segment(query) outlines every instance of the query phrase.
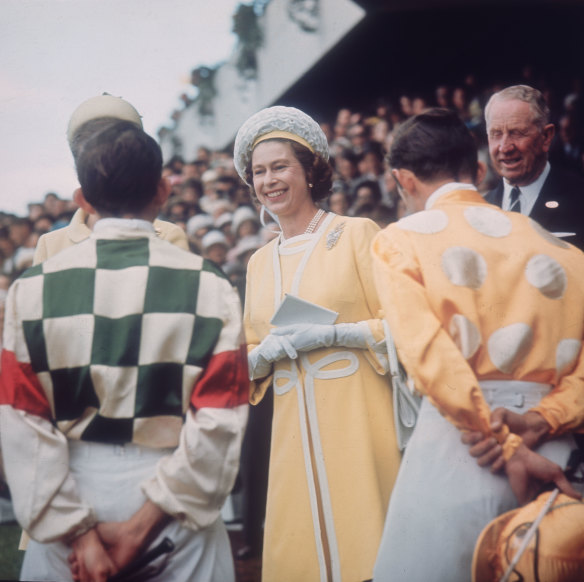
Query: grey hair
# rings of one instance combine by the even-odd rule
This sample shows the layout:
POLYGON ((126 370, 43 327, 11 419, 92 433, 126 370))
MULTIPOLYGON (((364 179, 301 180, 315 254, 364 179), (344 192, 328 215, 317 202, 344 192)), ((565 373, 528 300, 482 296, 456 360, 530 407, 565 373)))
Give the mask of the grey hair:
POLYGON ((525 102, 529 104, 532 115, 532 121, 537 125, 540 130, 550 122, 550 110, 542 93, 536 89, 526 85, 515 85, 506 88, 492 95, 485 108, 485 117, 488 127, 491 107, 494 101, 517 100, 525 102))

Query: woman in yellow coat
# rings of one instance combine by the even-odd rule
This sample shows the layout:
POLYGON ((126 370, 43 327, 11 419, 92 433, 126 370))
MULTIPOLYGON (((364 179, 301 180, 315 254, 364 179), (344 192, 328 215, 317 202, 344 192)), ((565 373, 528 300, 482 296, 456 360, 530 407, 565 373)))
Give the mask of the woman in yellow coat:
POLYGON ((282 233, 252 256, 248 268, 244 316, 249 353, 252 404, 260 401, 269 387, 274 386, 274 410, 262 576, 265 582, 330 581, 360 582, 371 578, 390 493, 398 470, 400 456, 395 436, 391 390, 387 372, 387 353, 380 306, 375 292, 369 246, 379 227, 367 219, 341 217, 319 209, 318 201, 329 195, 331 176, 326 138, 317 123, 300 110, 284 107, 271 107, 252 116, 241 128, 235 142, 235 163, 239 174, 252 188, 253 195, 278 220, 282 233), (292 322, 275 327, 269 322, 287 293, 338 313, 335 323, 316 324, 317 319, 301 310, 293 312, 292 322))

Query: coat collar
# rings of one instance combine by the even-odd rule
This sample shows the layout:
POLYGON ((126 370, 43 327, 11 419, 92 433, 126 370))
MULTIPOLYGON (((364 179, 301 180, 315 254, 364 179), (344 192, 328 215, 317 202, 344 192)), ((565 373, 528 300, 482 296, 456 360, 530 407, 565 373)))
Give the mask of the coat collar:
POLYGON ((86 224, 88 214, 83 209, 79 208, 74 214, 68 227, 68 233, 70 240, 74 243, 78 243, 86 239, 91 235, 91 231, 86 224))
POLYGON ((483 204, 488 204, 477 190, 473 188, 474 189, 456 189, 445 192, 435 199, 431 200, 431 204, 427 204, 426 209, 435 208, 448 204, 466 202, 466 203, 483 204))

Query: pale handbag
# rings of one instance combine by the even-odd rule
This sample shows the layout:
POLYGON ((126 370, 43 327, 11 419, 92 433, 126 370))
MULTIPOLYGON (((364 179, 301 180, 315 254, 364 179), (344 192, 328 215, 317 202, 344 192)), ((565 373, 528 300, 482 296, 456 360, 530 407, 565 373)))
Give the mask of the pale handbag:
POLYGON ((397 441, 400 451, 404 450, 415 427, 422 398, 414 389, 409 387, 407 375, 399 361, 395 344, 387 322, 383 320, 386 341, 393 394, 394 416, 395 428, 397 441))

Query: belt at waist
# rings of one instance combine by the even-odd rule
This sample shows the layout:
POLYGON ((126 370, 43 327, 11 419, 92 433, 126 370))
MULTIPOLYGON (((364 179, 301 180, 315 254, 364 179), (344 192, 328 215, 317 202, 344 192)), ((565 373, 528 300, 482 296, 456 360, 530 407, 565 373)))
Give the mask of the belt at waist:
POLYGON ((156 460, 173 452, 175 448, 153 448, 133 443, 119 444, 102 443, 89 441, 84 441, 69 439, 68 443, 70 459, 89 459, 110 460, 118 458, 125 459, 135 458, 136 459, 151 459, 156 460))
POLYGON ((553 389, 551 384, 513 380, 484 380, 479 382, 482 391, 485 399, 491 408, 499 406, 526 409, 536 406, 544 396, 545 396, 553 389))

